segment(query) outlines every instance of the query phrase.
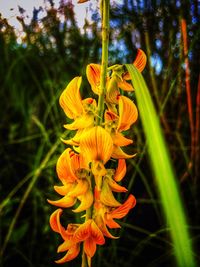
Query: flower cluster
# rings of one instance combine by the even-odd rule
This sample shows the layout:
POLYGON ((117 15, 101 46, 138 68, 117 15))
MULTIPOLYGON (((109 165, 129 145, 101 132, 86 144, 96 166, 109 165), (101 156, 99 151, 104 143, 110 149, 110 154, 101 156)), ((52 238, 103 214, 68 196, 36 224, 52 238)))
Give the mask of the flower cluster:
MULTIPOLYGON (((121 227, 115 220, 123 218, 135 205, 136 201, 134 196, 130 195, 122 205, 114 196, 115 192, 127 192, 126 188, 119 184, 126 174, 126 160, 135 156, 127 154, 120 148, 132 144, 132 140, 124 136, 123 132, 129 129, 133 123, 137 120, 138 112, 135 104, 126 96, 120 94, 120 90, 127 91, 131 91, 135 90, 127 80, 130 80, 130 76, 124 69, 123 65, 115 65, 108 68, 108 72, 106 80, 106 93, 104 99, 105 107, 103 113, 103 122, 97 124, 98 118, 98 106, 95 98, 88 98, 82 99, 80 89, 82 77, 75 77, 61 94, 59 102, 67 117, 72 119, 72 123, 63 126, 67 129, 76 131, 74 137, 68 140, 61 140, 66 144, 74 149, 68 147, 61 155, 58 160, 56 168, 58 177, 62 184, 54 187, 55 191, 62 196, 61 199, 54 201, 48 200, 49 203, 59 207, 50 217, 50 225, 53 231, 59 233, 64 241, 58 248, 58 252, 66 252, 64 257, 55 262, 62 263, 75 259, 80 251, 80 244, 83 243, 83 250, 87 258, 89 267, 92 258, 96 251, 96 245, 103 245, 105 242, 105 237, 112 238, 119 238, 112 235, 109 229, 121 227), (85 222, 81 224, 74 223, 68 224, 66 228, 62 226, 60 219, 63 208, 74 207, 73 212, 80 213, 85 222)), ((88 64, 86 71, 86 75, 92 90, 97 95, 101 94, 100 81, 101 66, 97 64, 88 64)), ((133 63, 140 72, 144 69, 146 62, 146 56, 143 51, 139 49, 135 60, 133 63)))

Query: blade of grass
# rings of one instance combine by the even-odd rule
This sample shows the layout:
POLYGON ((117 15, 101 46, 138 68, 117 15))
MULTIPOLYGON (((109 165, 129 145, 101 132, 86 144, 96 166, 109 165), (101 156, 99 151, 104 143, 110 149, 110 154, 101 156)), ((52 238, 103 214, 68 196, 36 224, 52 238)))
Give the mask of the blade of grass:
POLYGON ((188 266, 193 267, 196 266, 189 234, 187 227, 186 215, 184 209, 178 185, 175 178, 168 151, 161 128, 156 111, 147 87, 142 76, 136 68, 131 64, 127 64, 126 67, 130 74, 135 91, 138 106, 147 142, 148 150, 152 167, 158 187, 160 196, 162 201, 163 209, 166 220, 169 225, 171 237, 174 244, 174 251, 178 267, 184 267, 188 266))

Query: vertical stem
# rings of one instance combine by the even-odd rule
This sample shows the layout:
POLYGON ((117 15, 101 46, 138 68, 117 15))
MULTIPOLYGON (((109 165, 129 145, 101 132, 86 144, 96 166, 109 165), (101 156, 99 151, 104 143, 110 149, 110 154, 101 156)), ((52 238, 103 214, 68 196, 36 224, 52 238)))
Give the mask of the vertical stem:
POLYGON ((106 90, 106 79, 107 73, 108 59, 108 55, 109 35, 109 0, 103 0, 101 1, 102 15, 102 54, 101 67, 100 86, 100 91, 98 103, 98 112, 97 125, 99 125, 102 123, 103 117, 104 105, 104 101, 106 90))
MULTIPOLYGON (((102 58, 101 63, 100 84, 100 92, 98 102, 98 108, 97 125, 101 125, 102 121, 103 121, 104 103, 105 96, 106 92, 106 79, 107 75, 108 59, 108 55, 109 35, 109 14, 110 0, 101 0, 101 4, 100 9, 101 7, 102 25, 102 58)), ((80 267, 91 267, 91 259, 86 256, 84 251, 83 249, 82 258, 82 266, 80 267)), ((93 207, 91 206, 86 212, 86 216, 85 221, 86 221, 92 218, 92 211, 93 207)), ((94 188, 92 185, 92 190, 94 190, 94 188)))
POLYGON ((187 102, 189 118, 190 127, 191 135, 191 162, 194 158, 194 156, 195 150, 194 152, 195 140, 195 136, 194 121, 193 117, 192 100, 191 96, 190 77, 190 72, 188 54, 187 35, 187 26, 186 21, 185 19, 181 19, 181 28, 183 43, 183 49, 185 61, 185 82, 186 86, 187 102))

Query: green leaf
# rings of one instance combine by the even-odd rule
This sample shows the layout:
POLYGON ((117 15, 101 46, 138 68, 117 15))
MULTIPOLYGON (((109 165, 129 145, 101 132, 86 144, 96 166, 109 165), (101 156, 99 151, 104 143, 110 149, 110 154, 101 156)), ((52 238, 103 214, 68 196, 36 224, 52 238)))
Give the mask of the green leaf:
POLYGON ((163 211, 165 215, 166 221, 169 226, 171 236, 174 246, 174 252, 177 262, 177 266, 182 267, 195 267, 196 265, 192 250, 192 246, 189 233, 184 206, 182 202, 179 185, 178 185, 172 166, 168 150, 159 120, 158 114, 157 114, 148 89, 141 73, 131 64, 127 64, 125 65, 131 76, 132 82, 135 89, 135 93, 140 116, 144 130, 147 143, 148 151, 152 169, 153 170, 162 203, 163 211))

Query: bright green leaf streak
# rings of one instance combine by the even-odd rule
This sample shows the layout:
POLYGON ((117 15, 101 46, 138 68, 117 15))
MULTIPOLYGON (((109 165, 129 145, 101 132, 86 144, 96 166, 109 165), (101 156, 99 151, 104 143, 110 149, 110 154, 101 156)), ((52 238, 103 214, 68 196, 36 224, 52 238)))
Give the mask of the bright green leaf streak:
POLYGON ((158 118, 149 92, 142 75, 140 73, 132 64, 127 64, 125 65, 131 76, 132 82, 135 89, 135 93, 142 123, 144 128, 145 135, 147 140, 148 150, 153 170, 158 187, 162 203, 165 216, 170 228, 170 232, 174 246, 174 251, 177 261, 178 267, 194 267, 196 266, 192 250, 192 247, 189 234, 188 232, 186 219, 179 189, 173 170, 167 148, 158 118))

